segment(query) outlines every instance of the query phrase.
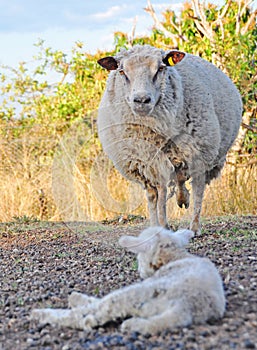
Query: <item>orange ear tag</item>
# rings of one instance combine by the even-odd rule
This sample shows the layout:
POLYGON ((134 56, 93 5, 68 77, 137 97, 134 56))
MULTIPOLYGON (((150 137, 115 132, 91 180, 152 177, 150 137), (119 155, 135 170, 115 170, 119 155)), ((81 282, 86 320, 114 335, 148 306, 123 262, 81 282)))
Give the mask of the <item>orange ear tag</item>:
POLYGON ((170 66, 174 66, 174 63, 172 57, 169 57, 168 60, 168 62, 170 66))

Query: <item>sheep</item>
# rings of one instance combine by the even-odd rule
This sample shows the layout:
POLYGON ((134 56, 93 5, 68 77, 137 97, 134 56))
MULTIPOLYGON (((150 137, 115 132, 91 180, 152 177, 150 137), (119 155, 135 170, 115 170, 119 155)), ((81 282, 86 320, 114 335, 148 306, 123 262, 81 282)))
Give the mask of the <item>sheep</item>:
POLYGON ((98 134, 104 150, 115 166, 123 176, 130 180, 137 182, 146 190, 151 226, 162 226, 168 228, 166 213, 167 188, 172 185, 176 196, 177 204, 181 207, 189 208, 189 192, 184 183, 191 178, 194 208, 190 228, 193 232, 200 234, 200 216, 205 188, 210 181, 218 176, 224 165, 227 153, 236 138, 241 121, 242 105, 240 94, 230 79, 219 69, 202 58, 176 50, 164 51, 148 45, 136 45, 128 50, 123 49, 115 56, 101 58, 98 62, 102 67, 110 71, 105 92, 100 103, 98 113, 98 134))
POLYGON ((223 317, 226 304, 222 280, 214 264, 207 258, 198 257, 187 252, 185 247, 194 235, 192 231, 186 229, 173 232, 162 227, 150 227, 142 232, 138 237, 130 236, 122 236, 119 241, 120 245, 137 255, 139 274, 144 280, 123 288, 114 291, 102 298, 94 298, 82 293, 74 292, 69 296, 69 309, 34 309, 30 318, 38 321, 42 324, 48 323, 54 325, 65 326, 77 329, 87 330, 104 325, 111 321, 122 321, 121 332, 138 332, 142 334, 154 334, 167 329, 171 330, 177 327, 184 327, 194 324, 202 324, 210 320, 214 321, 223 317))

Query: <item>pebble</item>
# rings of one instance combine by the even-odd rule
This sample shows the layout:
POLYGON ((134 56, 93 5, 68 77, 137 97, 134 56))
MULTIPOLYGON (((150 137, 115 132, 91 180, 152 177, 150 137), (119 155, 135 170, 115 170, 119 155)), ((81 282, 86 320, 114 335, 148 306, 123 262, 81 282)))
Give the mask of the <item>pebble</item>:
POLYGON ((71 350, 70 346, 68 344, 64 344, 66 345, 62 346, 61 350, 71 350))
POLYGON ((244 341, 244 344, 247 349, 256 349, 256 345, 250 340, 248 339, 244 341))
POLYGON ((51 336, 48 334, 47 335, 46 334, 42 340, 41 338, 41 343, 43 346, 47 346, 52 344, 53 340, 51 336))
POLYGON ((33 343, 35 341, 31 338, 27 338, 27 342, 29 345, 33 343))

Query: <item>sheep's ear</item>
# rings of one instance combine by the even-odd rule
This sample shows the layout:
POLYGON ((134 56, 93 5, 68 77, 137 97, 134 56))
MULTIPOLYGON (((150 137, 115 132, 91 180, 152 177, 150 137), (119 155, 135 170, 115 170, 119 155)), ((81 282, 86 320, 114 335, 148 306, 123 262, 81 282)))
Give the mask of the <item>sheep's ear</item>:
POLYGON ((110 56, 109 56, 102 58, 97 61, 98 63, 99 64, 104 68, 108 70, 116 70, 118 68, 118 64, 114 57, 110 56))
POLYGON ((186 229, 182 229, 177 231, 173 233, 172 232, 172 237, 175 238, 176 242, 179 246, 179 247, 183 247, 187 245, 189 243, 190 239, 194 237, 194 232, 190 230, 186 229))
POLYGON ((119 243, 121 246, 129 251, 137 254, 141 252, 145 252, 150 249, 151 245, 151 242, 148 240, 145 241, 140 239, 139 237, 129 236, 123 236, 119 239, 119 243))
POLYGON ((180 51, 171 51, 166 54, 167 55, 163 58, 163 62, 168 66, 172 66, 178 63, 185 57, 185 53, 180 51))

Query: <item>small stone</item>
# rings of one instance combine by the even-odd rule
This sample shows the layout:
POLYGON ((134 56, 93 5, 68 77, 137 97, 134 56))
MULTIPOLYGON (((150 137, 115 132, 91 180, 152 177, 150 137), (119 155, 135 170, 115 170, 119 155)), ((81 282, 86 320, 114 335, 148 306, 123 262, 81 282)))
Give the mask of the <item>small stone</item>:
POLYGON ((48 334, 46 335, 45 335, 41 342, 43 346, 47 346, 52 344, 52 339, 50 335, 48 334))
POLYGON ((244 291, 245 289, 243 285, 239 285, 238 288, 240 291, 244 291))
POLYGON ((206 337, 210 335, 210 332, 208 330, 204 330, 200 332, 200 335, 204 337, 206 337))
POLYGON ((31 338, 27 338, 27 344, 30 345, 35 341, 31 338))
POLYGON ((60 349, 63 350, 70 350, 71 349, 69 345, 67 344, 66 344, 60 349))
POLYGON ((248 339, 244 341, 244 344, 247 349, 256 349, 256 345, 249 339, 248 339))

